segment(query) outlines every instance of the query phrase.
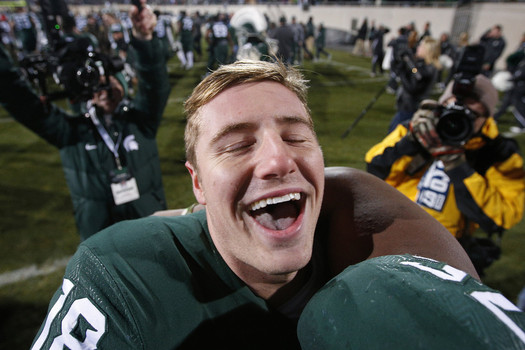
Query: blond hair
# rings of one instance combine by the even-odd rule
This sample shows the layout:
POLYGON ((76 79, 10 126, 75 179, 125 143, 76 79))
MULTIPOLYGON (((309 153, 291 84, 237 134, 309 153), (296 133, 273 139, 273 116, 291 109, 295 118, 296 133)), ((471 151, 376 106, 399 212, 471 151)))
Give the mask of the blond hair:
MULTIPOLYGON (((186 101, 184 105, 187 122, 185 130, 185 142, 186 158, 192 165, 196 167, 196 160, 195 147, 199 135, 199 131, 202 126, 202 119, 199 112, 201 107, 205 105, 222 92, 229 88, 247 83, 267 81, 278 82, 294 93, 299 99, 310 116, 310 111, 307 105, 307 81, 297 69, 284 65, 281 61, 273 62, 245 60, 241 60, 234 63, 222 66, 208 76, 197 85, 190 96, 186 101)), ((310 117, 311 127, 313 128, 313 123, 310 117)))
POLYGON ((435 66, 436 68, 441 69, 441 62, 440 64, 439 59, 441 52, 440 43, 435 39, 431 37, 427 36, 422 39, 423 40, 419 43, 425 47, 425 55, 424 59, 426 64, 430 64, 435 66))
POLYGON ((467 46, 469 43, 469 34, 466 32, 461 32, 460 36, 459 34, 459 39, 458 46, 462 46, 460 47, 467 46))

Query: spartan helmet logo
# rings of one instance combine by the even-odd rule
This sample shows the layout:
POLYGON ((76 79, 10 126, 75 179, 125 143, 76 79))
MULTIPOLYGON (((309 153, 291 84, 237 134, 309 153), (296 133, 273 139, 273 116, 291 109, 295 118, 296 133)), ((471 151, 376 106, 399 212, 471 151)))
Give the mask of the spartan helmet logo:
POLYGON ((139 149, 139 145, 137 141, 135 139, 135 135, 129 135, 124 139, 123 143, 124 147, 125 148, 127 152, 136 151, 140 150, 139 149))

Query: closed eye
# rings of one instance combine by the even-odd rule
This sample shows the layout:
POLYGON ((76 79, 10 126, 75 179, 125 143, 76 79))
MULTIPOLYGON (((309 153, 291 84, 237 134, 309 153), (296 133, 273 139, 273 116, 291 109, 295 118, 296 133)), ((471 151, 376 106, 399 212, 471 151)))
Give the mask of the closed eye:
POLYGON ((245 151, 247 151, 252 145, 253 147, 254 142, 243 141, 241 142, 236 142, 236 143, 225 146, 220 152, 221 153, 239 153, 245 151))
POLYGON ((310 136, 309 137, 310 133, 306 134, 302 133, 287 133, 282 136, 283 141, 290 144, 298 144, 310 141, 314 138, 314 135, 310 136))
POLYGON ((286 142, 292 144, 299 144, 307 141, 303 138, 285 138, 287 139, 282 139, 286 142))

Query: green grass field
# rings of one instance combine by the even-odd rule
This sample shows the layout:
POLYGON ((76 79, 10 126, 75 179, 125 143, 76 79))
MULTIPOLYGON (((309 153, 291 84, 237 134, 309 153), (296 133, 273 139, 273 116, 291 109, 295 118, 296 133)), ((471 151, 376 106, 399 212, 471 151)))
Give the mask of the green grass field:
MULTIPOLYGON (((58 151, 9 118, 5 111, 0 108, 0 205, 2 209, 2 219, 0 223, 0 349, 27 349, 45 316, 49 300, 60 284, 64 269, 61 260, 73 254, 79 242, 74 223, 71 203, 63 175, 58 151)), ((346 52, 332 50, 333 61, 305 62, 303 70, 311 85, 309 101, 327 166, 348 166, 365 170, 364 156, 367 150, 385 136, 388 124, 394 113, 394 96, 384 93, 347 137, 342 140, 341 135, 367 105, 386 82, 386 77, 370 78, 370 59, 352 56, 346 52)), ((158 136, 158 142, 165 189, 169 208, 184 207, 193 202, 190 179, 184 166, 183 132, 185 124, 182 112, 182 103, 204 74, 205 64, 200 62, 193 71, 183 71, 174 58, 169 64, 172 92, 158 136)), ((502 245, 503 257, 490 267, 484 280, 490 286, 500 290, 513 302, 525 283, 525 223, 521 223, 504 234, 502 245)), ((514 123, 512 115, 506 114, 500 122, 501 129, 506 130, 514 123)), ((516 139, 525 150, 525 135, 516 139)))

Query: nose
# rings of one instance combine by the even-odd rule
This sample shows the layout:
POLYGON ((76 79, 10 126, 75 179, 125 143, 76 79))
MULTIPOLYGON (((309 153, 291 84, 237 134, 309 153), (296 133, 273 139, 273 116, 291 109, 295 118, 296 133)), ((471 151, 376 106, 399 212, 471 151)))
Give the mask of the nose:
POLYGON ((255 176, 262 179, 266 179, 281 178, 296 171, 297 167, 294 157, 293 150, 291 150, 289 145, 277 134, 266 134, 261 145, 257 151, 255 158, 255 176))

